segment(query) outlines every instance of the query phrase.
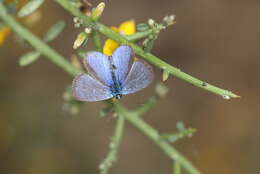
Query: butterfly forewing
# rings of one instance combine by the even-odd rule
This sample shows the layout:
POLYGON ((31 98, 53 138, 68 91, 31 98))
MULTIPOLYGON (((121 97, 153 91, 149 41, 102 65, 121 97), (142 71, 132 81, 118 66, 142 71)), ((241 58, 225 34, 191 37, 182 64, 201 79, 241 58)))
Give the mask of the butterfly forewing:
POLYGON ((153 72, 152 68, 149 64, 142 60, 136 60, 138 61, 134 61, 134 62, 129 73, 128 74, 123 84, 122 93, 123 94, 129 94, 134 93, 148 86, 153 80, 153 72))
POLYGON ((111 86, 113 83, 111 72, 111 65, 108 57, 103 54, 102 53, 93 51, 94 52, 89 52, 84 59, 84 64, 89 73, 96 78, 108 86, 111 86))
POLYGON ((110 88, 106 86, 97 80, 86 74, 82 74, 82 75, 77 76, 74 80, 72 85, 73 91, 75 98, 81 101, 99 101, 108 99, 113 97, 111 93, 110 88))
POLYGON ((112 62, 116 78, 117 78, 118 82, 123 83, 126 77, 132 63, 133 52, 131 47, 125 45, 121 45, 123 46, 118 47, 114 52, 112 56, 112 62))

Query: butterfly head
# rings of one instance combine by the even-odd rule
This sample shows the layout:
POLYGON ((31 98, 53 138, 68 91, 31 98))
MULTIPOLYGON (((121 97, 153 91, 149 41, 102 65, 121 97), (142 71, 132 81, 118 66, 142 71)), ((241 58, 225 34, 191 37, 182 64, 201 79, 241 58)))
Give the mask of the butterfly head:
POLYGON ((114 96, 116 97, 115 98, 119 100, 120 99, 122 98, 122 94, 118 94, 114 96))

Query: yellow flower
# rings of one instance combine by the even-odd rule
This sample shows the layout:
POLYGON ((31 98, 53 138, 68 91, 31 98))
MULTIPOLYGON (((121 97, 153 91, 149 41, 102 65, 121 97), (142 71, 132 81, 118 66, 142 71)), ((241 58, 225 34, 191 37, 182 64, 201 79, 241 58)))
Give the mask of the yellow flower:
POLYGON ((128 20, 130 21, 126 21, 120 24, 119 29, 118 29, 121 34, 126 35, 131 35, 135 33, 136 31, 135 22, 132 20, 128 20))
MULTIPOLYGON (((111 29, 117 32, 118 32, 123 35, 131 35, 135 33, 136 31, 136 26, 134 20, 130 20, 126 21, 120 24, 121 25, 117 28, 118 27, 111 27, 111 29)), ((119 45, 120 44, 115 41, 111 39, 107 39, 105 42, 103 49, 103 53, 108 56, 111 56, 114 51, 119 45)))
POLYGON ((1 27, 0 32, 0 47, 4 42, 6 38, 7 38, 10 33, 10 29, 5 25, 6 26, 1 27))

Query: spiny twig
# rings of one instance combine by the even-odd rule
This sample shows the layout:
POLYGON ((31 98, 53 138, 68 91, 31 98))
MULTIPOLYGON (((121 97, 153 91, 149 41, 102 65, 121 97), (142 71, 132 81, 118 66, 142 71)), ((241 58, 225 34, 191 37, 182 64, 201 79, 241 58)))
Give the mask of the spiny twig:
POLYGON ((221 96, 225 99, 236 98, 240 97, 230 91, 219 88, 196 78, 165 62, 161 59, 152 54, 148 52, 145 52, 144 50, 134 43, 130 42, 127 38, 114 31, 108 27, 98 22, 96 22, 92 20, 87 16, 80 12, 78 8, 71 5, 70 1, 66 0, 54 0, 73 15, 78 17, 83 20, 83 25, 89 27, 111 39, 112 39, 119 43, 124 44, 131 46, 136 54, 142 57, 152 64, 161 69, 163 69, 167 70, 170 74, 175 76, 193 85, 213 93, 217 94, 221 96))

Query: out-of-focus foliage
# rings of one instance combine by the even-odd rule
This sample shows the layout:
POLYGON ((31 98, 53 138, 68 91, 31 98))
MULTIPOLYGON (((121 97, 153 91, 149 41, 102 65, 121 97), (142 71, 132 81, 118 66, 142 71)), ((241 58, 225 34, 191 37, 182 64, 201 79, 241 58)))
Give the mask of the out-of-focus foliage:
POLYGON ((26 66, 34 62, 40 57, 40 53, 36 51, 31 51, 33 52, 29 52, 25 54, 20 58, 19 63, 20 66, 26 66))
POLYGON ((55 39, 63 30, 65 26, 65 22, 63 21, 59 21, 53 25, 49 28, 47 32, 44 36, 43 39, 45 42, 49 42, 55 39))
POLYGON ((18 15, 20 17, 24 17, 28 15, 29 15, 36 10, 43 4, 44 0, 31 0, 19 10, 18 15))

